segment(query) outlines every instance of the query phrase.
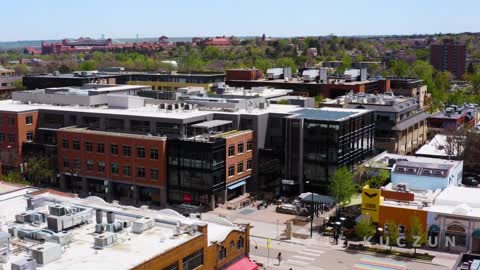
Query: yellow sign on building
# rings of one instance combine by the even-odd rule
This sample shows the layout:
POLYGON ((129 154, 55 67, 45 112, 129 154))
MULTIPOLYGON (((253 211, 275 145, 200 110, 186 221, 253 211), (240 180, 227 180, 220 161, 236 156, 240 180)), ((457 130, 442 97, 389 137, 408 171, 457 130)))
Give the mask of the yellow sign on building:
POLYGON ((381 190, 379 189, 373 189, 368 186, 370 185, 367 185, 363 187, 362 192, 362 215, 369 216, 371 217, 372 222, 378 222, 379 220, 379 207, 383 202, 383 197, 381 197, 381 190))

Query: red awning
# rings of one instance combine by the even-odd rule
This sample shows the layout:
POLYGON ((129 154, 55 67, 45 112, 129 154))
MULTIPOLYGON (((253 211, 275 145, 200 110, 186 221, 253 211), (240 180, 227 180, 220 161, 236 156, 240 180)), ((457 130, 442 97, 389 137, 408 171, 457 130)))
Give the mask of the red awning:
POLYGON ((250 259, 246 257, 243 258, 227 268, 227 270, 258 270, 258 266, 254 262, 250 261, 250 259))

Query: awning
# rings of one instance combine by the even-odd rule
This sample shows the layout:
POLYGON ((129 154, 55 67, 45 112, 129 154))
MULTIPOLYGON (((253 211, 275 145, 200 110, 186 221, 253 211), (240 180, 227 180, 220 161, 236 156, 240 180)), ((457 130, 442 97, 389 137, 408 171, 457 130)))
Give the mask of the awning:
POLYGON ((316 194, 316 193, 307 192, 299 195, 299 199, 300 198, 302 202, 312 202, 319 204, 323 203, 324 204, 331 204, 335 202, 334 198, 329 196, 316 194))
POLYGON ((440 230, 439 226, 438 226, 434 224, 429 227, 429 232, 432 233, 436 233, 440 232, 440 230))
POLYGON ((258 268, 257 264, 251 261, 250 260, 249 258, 245 257, 244 257, 232 265, 227 268, 227 270, 258 270, 258 268))
POLYGON ((243 180, 229 186, 226 187, 230 190, 232 190, 246 184, 246 182, 247 181, 243 180))

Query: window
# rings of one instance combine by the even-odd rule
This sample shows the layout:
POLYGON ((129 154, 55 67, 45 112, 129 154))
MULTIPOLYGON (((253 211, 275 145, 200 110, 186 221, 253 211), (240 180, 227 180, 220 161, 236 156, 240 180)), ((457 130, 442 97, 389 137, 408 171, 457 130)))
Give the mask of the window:
POLYGON ((226 258, 226 252, 227 254, 226 248, 222 246, 219 250, 218 255, 218 260, 222 260, 226 258))
POLYGON ((237 147, 237 154, 242 154, 244 151, 244 145, 243 143, 239 143, 237 147))
POLYGON ((73 140, 73 149, 76 150, 80 150, 80 141, 76 140, 73 140))
POLYGON ((15 125, 15 118, 13 117, 8 117, 8 124, 11 125, 15 125))
POLYGON ((73 162, 73 167, 76 169, 80 169, 81 165, 80 164, 80 160, 78 159, 74 159, 73 162))
POLYGON ((98 164, 98 172, 104 173, 105 171, 105 162, 101 161, 99 161, 98 164))
POLYGON ((253 163, 251 159, 247 160, 247 166, 246 164, 247 168, 246 167, 247 171, 250 170, 252 170, 253 163))
POLYGON ((112 144, 111 147, 111 154, 114 155, 118 155, 118 145, 114 144, 112 144))
POLYGON ((184 258, 183 259, 183 269, 186 270, 192 270, 196 269, 200 266, 203 265, 203 249, 200 250, 184 258))
POLYGON ((131 176, 131 171, 130 166, 123 166, 123 175, 126 176, 131 176))
POLYGON ((229 157, 234 156, 234 150, 235 152, 234 148, 235 149, 234 145, 230 145, 228 149, 228 155, 229 157))
POLYGON ((131 156, 131 147, 129 146, 124 145, 123 148, 123 156, 131 156))
POLYGON ((4 118, 0 117, 0 126, 3 125, 3 119, 4 118))
POLYGON ((86 165, 86 167, 88 171, 92 171, 93 169, 93 160, 87 160, 86 165))
POLYGON ((9 141, 10 143, 14 143, 15 141, 15 136, 13 134, 9 134, 8 137, 9 137, 9 141))
POLYGON ((244 247, 244 239, 243 237, 239 237, 239 239, 237 241, 237 249, 240 249, 244 247))
POLYGON ((69 159, 65 159, 64 157, 63 162, 63 167, 65 168, 69 168, 70 166, 70 164, 69 159))
POLYGON ((230 177, 234 176, 235 172, 234 171, 234 166, 230 166, 228 169, 228 176, 230 177))
POLYGON ((0 142, 3 142, 5 140, 4 133, 0 133, 0 142))
POLYGON ((118 163, 112 163, 111 166, 111 173, 117 175, 119 174, 119 167, 118 163))
POLYGON ((67 139, 63 139, 62 142, 62 146, 64 149, 68 149, 69 147, 69 141, 67 139))
POLYGON ((92 143, 90 142, 86 142, 85 145, 85 150, 88 152, 92 152, 93 150, 92 143))
POLYGON ((156 180, 160 179, 159 178, 159 170, 157 169, 151 169, 150 172, 150 178, 156 180))
POLYGON ((234 248, 235 246, 235 244, 233 240, 230 242, 230 248, 234 248))
POLYGON ((247 151, 251 151, 252 149, 252 141, 247 141, 247 151))
POLYGON ((141 167, 138 167, 137 170, 137 177, 145 178, 145 168, 141 167))
POLYGON ((150 159, 154 160, 158 160, 159 158, 159 153, 158 149, 150 149, 150 159))
POLYGON ((26 139, 28 142, 32 142, 33 140, 33 132, 29 131, 31 132, 27 132, 26 135, 26 139))
POLYGON ((28 125, 32 125, 33 123, 33 119, 32 115, 28 115, 27 117, 26 115, 26 124, 28 125))
POLYGON ((97 146, 97 153, 104 153, 104 144, 102 143, 98 143, 97 146))
POLYGON ((243 173, 244 166, 243 162, 241 162, 237 164, 237 174, 239 174, 243 173))
POLYGON ((145 158, 145 148, 143 147, 137 147, 137 158, 145 158))

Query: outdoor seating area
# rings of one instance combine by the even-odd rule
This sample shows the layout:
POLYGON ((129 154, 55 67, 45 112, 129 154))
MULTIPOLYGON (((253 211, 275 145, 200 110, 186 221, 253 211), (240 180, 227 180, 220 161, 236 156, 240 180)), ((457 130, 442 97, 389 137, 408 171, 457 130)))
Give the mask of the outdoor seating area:
POLYGON ((225 208, 232 210, 234 210, 245 207, 251 204, 253 200, 248 192, 244 194, 239 196, 231 200, 226 202, 224 205, 225 208))

